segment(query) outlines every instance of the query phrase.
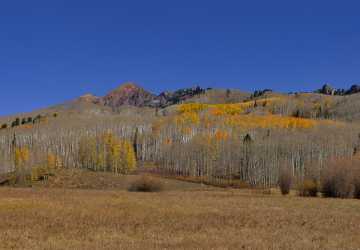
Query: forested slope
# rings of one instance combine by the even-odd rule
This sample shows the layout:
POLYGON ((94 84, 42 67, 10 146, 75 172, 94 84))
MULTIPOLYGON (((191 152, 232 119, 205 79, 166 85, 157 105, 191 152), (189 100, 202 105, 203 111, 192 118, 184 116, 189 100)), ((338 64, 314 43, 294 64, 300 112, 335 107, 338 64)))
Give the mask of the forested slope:
MULTIPOLYGON (((31 115, 43 115, 39 121, 9 126, 0 130, 0 172, 16 172, 23 181, 31 180, 36 181, 49 175, 56 168, 84 168, 96 171, 108 171, 118 173, 129 173, 145 162, 153 162, 157 167, 154 171, 165 175, 184 176, 210 183, 231 185, 240 182, 255 186, 272 186, 278 183, 279 176, 283 169, 289 170, 295 178, 302 179, 308 176, 319 179, 329 159, 343 157, 351 158, 359 147, 360 126, 354 120, 359 116, 357 94, 349 96, 333 96, 309 93, 287 94, 276 93, 269 91, 258 92, 251 95, 235 90, 203 90, 195 88, 166 95, 186 98, 177 104, 161 107, 145 106, 143 101, 139 108, 135 105, 121 105, 115 109, 95 100, 92 96, 42 110, 31 115)), ((125 91, 139 91, 131 86, 125 91)), ((117 99, 130 104, 123 96, 117 99)), ((12 118, 3 118, 3 122, 10 122, 12 118)), ((126 93, 133 98, 137 95, 126 93)), ((148 94, 141 92, 149 99, 148 94)))

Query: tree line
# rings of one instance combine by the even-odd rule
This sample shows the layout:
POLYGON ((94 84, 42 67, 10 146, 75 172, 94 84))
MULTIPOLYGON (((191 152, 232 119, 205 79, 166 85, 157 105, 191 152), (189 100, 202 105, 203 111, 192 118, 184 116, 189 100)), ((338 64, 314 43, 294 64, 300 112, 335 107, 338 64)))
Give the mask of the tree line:
MULTIPOLYGON (((7 123, 3 123, 0 127, 0 129, 6 129, 10 127, 12 128, 17 127, 22 125, 26 125, 39 123, 45 121, 47 117, 39 114, 38 116, 32 117, 31 116, 27 117, 19 118, 20 117, 15 118, 11 123, 10 121, 10 125, 7 123)), ((55 118, 58 117, 58 113, 53 113, 52 116, 53 117, 55 118)))
MULTIPOLYGON (((29 152, 29 160, 26 165, 31 168, 44 165, 49 155, 54 155, 58 165, 67 168, 84 168, 96 171, 110 171, 116 173, 128 173, 136 169, 136 162, 155 162, 157 167, 156 171, 165 175, 182 176, 210 183, 231 185, 242 182, 252 186, 272 187, 278 184, 281 170, 287 168, 293 177, 300 180, 310 175, 320 180, 323 170, 327 168, 326 160, 332 157, 344 157, 351 158, 358 147, 360 129, 357 125, 325 120, 315 120, 275 115, 246 113, 248 108, 253 108, 255 101, 251 104, 210 106, 179 106, 175 113, 160 117, 153 116, 136 118, 131 115, 119 117, 83 118, 74 118, 65 122, 51 122, 36 126, 29 130, 18 130, 15 135, 11 132, 0 134, 0 153, 1 171, 6 172, 15 171, 18 165, 14 159, 14 149, 18 148, 22 149, 26 148, 29 152)), ((258 101, 258 109, 272 105, 272 100, 258 101)))

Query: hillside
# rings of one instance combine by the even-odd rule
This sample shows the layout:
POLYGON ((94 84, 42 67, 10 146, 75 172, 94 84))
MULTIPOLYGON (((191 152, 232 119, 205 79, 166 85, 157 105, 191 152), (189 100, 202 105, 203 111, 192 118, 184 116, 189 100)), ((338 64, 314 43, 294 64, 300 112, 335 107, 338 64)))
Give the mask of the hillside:
POLYGON ((132 83, 125 83, 102 97, 88 94, 61 104, 29 113, 1 118, 0 143, 0 240, 4 249, 74 249, 161 248, 182 249, 203 248, 288 249, 314 248, 319 249, 357 249, 360 245, 357 235, 359 224, 353 222, 359 220, 359 204, 355 199, 360 199, 360 109, 359 94, 334 95, 330 92, 322 93, 279 93, 269 90, 260 90, 250 93, 232 89, 205 89, 198 87, 154 94, 132 83), (324 199, 329 197, 346 199, 324 199))
POLYGON ((332 106, 331 111, 334 117, 335 117, 340 120, 348 121, 349 122, 360 122, 360 93, 356 93, 358 94, 349 95, 341 98, 338 98, 336 104, 332 106))
POLYGON ((69 168, 83 168, 121 173, 129 173, 127 162, 135 167, 134 160, 140 164, 150 162, 156 164, 156 171, 166 175, 185 176, 191 178, 201 178, 208 183, 232 183, 240 181, 252 186, 277 186, 281 165, 286 165, 297 179, 313 176, 319 180, 328 160, 334 157, 349 157, 360 150, 358 112, 358 94, 346 95, 332 95, 317 93, 279 93, 268 90, 256 91, 252 94, 232 89, 205 89, 198 87, 181 89, 171 92, 153 94, 133 83, 125 83, 102 97, 87 94, 69 102, 19 116, 6 117, 1 120, 7 125, 0 130, 0 159, 2 163, 1 172, 7 172, 19 168, 21 164, 26 165, 27 175, 44 164, 49 164, 46 159, 51 156, 62 166, 69 168))
MULTIPOLYGON (((148 113, 149 109, 156 108, 161 109, 185 101, 205 93, 205 90, 198 87, 180 89, 173 92, 163 92, 158 95, 152 94, 136 84, 131 82, 123 83, 117 88, 111 91, 103 97, 99 97, 92 94, 85 94, 74 100, 67 101, 61 104, 27 113, 22 113, 4 117, 0 117, 0 123, 2 124, 7 123, 8 127, 10 127, 12 122, 17 118, 21 119, 30 117, 34 118, 39 115, 47 118, 51 117, 56 113, 65 117, 71 116, 72 120, 78 117, 105 116, 110 116, 120 114, 132 113, 134 115, 148 113)), ((150 111, 154 113, 156 111, 150 111)))
POLYGON ((130 113, 134 111, 134 107, 138 108, 134 115, 138 113, 143 114, 142 109, 147 113, 156 111, 149 111, 154 108, 162 114, 166 114, 166 109, 173 110, 172 106, 181 103, 227 104, 232 103, 239 103, 251 100, 258 100, 271 98, 275 97, 282 100, 279 101, 278 110, 268 110, 269 112, 308 118, 320 118, 313 114, 317 112, 319 108, 327 111, 327 117, 319 116, 322 118, 352 122, 356 122, 360 121, 360 116, 358 111, 360 107, 359 94, 354 90, 357 85, 352 86, 344 95, 331 95, 330 86, 324 85, 323 88, 313 93, 304 93, 286 94, 269 91, 256 91, 252 94, 235 89, 203 89, 199 87, 181 89, 171 92, 166 91, 157 95, 147 91, 135 83, 127 82, 102 97, 96 96, 92 94, 85 94, 74 100, 68 101, 61 104, 27 113, 17 114, 0 118, 0 124, 7 123, 9 127, 12 121, 19 117, 20 119, 30 117, 34 118, 39 115, 46 117, 51 117, 56 113, 61 113, 64 117, 70 116, 76 119, 77 116, 81 117, 102 116, 111 116, 131 110, 130 113))

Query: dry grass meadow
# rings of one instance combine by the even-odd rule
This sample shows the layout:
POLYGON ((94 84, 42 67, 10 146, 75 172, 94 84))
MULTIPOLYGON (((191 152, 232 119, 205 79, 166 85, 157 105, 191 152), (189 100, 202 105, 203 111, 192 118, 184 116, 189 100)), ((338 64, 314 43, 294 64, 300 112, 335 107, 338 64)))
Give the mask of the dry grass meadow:
POLYGON ((0 188, 0 249, 178 249, 360 249, 360 200, 344 199, 302 198, 292 195, 284 197, 277 193, 265 194, 261 191, 212 188, 175 181, 165 180, 164 191, 156 193, 145 193, 129 192, 122 188, 103 190, 90 189, 50 188, 39 187, 31 188, 16 188, 4 187, 0 188))

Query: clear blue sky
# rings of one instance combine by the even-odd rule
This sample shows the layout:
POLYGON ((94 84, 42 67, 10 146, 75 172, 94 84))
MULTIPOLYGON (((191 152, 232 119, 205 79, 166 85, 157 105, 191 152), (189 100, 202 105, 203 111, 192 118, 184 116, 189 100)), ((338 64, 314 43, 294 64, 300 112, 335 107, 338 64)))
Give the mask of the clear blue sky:
POLYGON ((88 92, 102 95, 122 82, 131 80, 154 92, 199 84, 204 87, 220 87, 237 88, 250 91, 263 88, 270 88, 280 91, 311 90, 328 81, 336 87, 347 87, 351 84, 360 82, 360 1, 317 1, 279 1, 273 0, 253 1, 202 1, 198 0, 164 1, 151 0, 141 1, 43 0, 1 1, 0 11, 0 115, 26 111, 63 102, 88 92))

